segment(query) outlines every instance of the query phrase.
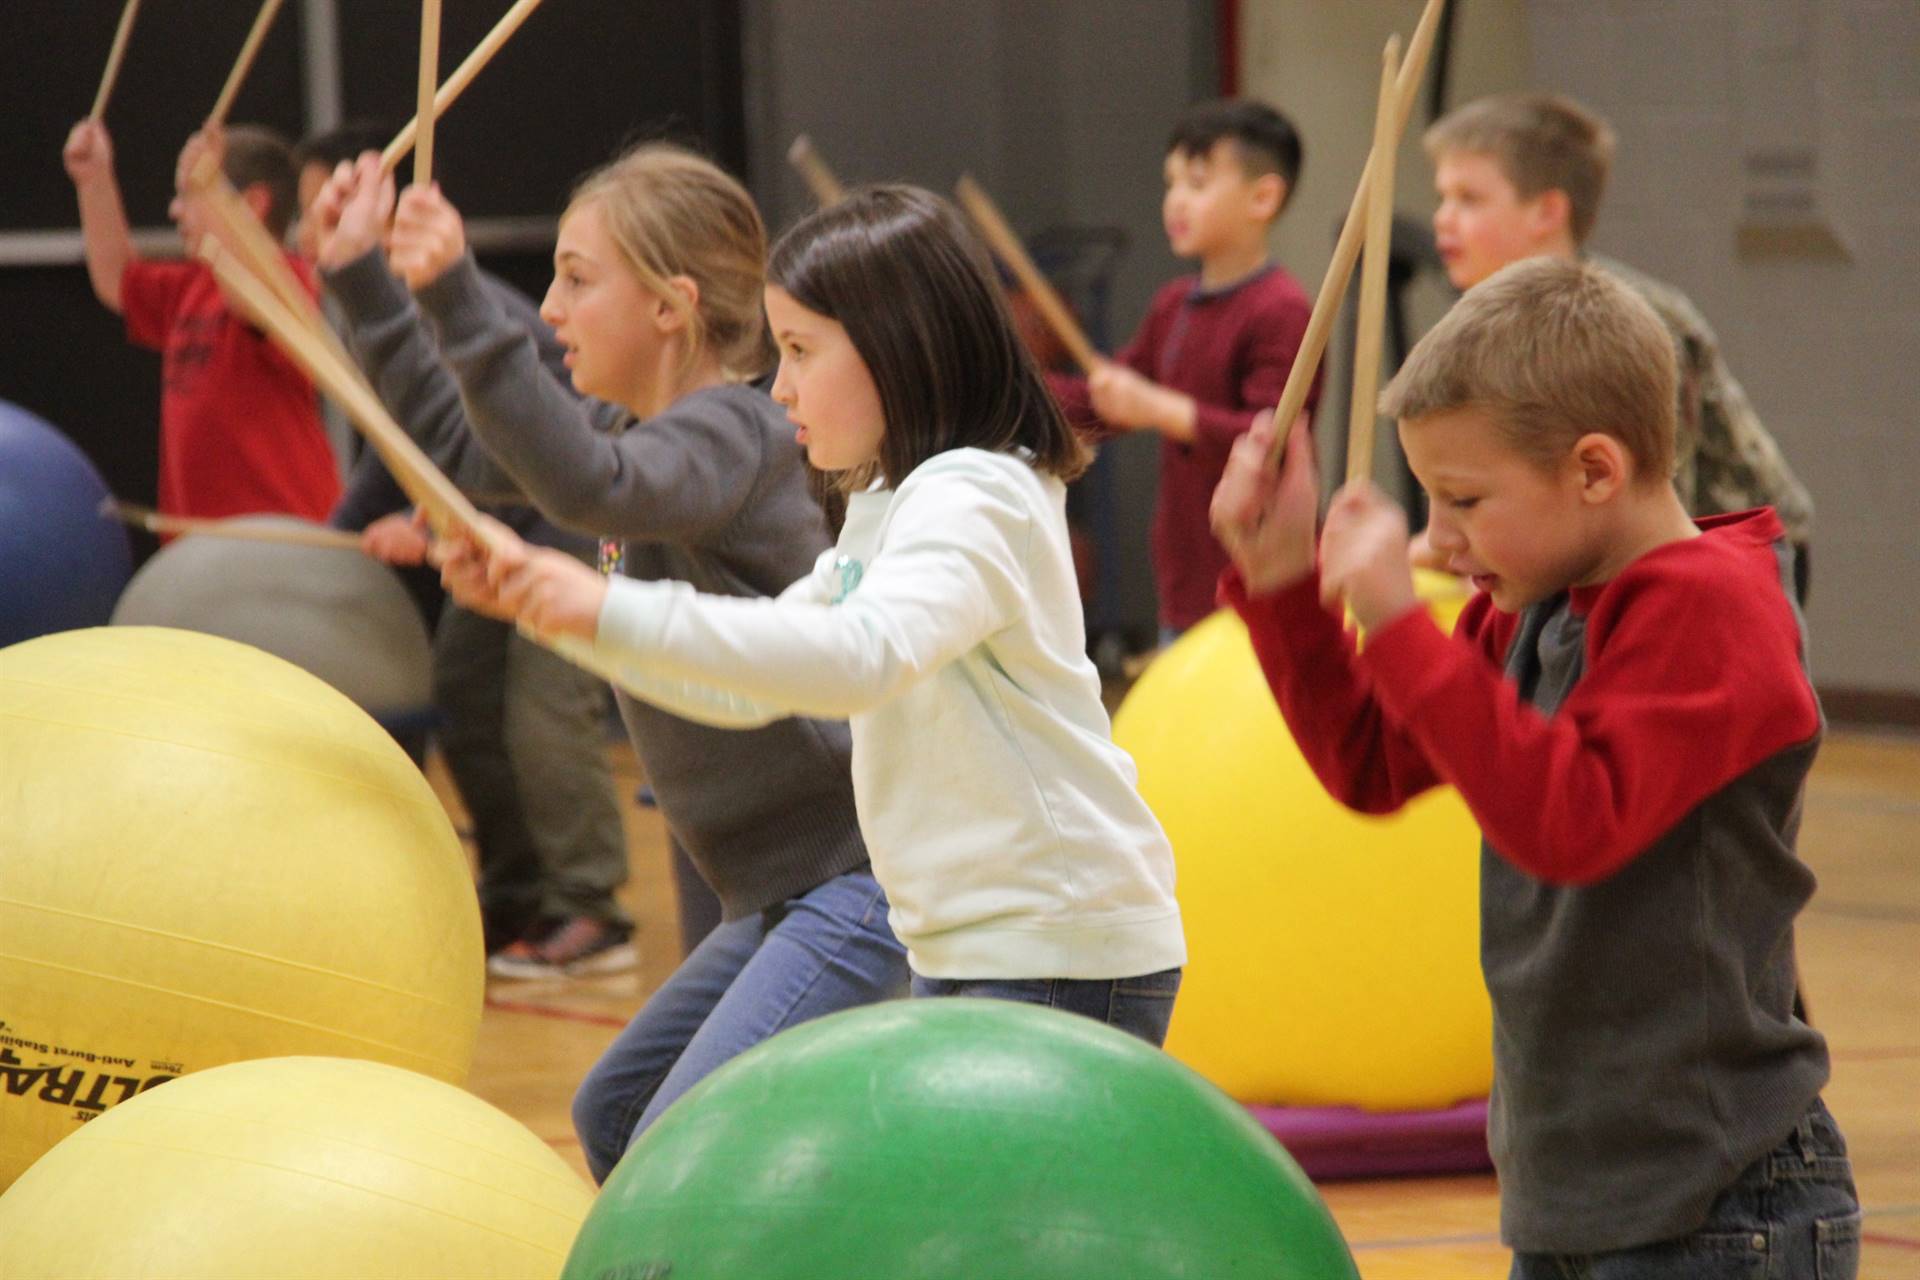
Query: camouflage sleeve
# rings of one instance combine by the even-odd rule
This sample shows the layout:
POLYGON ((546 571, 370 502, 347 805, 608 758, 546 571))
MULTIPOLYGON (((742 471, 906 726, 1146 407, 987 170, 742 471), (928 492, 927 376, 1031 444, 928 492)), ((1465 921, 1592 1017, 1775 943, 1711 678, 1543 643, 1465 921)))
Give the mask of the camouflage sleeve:
POLYGON ((1710 339, 1700 373, 1700 427, 1695 465, 1695 489, 1690 496, 1693 514, 1711 514, 1764 505, 1773 505, 1792 542, 1808 542, 1812 523, 1812 500, 1749 402, 1743 388, 1727 368, 1710 339))

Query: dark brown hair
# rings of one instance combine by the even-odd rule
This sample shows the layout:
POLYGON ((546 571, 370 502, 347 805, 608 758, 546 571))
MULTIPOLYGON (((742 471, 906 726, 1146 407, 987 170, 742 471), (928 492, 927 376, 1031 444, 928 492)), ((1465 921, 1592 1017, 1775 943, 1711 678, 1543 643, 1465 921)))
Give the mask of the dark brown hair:
POLYGON ((1189 106, 1176 121, 1167 141, 1167 152, 1204 158, 1219 140, 1228 139, 1236 146, 1242 170, 1249 180, 1276 172, 1285 184, 1281 209, 1291 200, 1303 167, 1303 145, 1295 126, 1285 115, 1262 101, 1241 98, 1204 101, 1189 106))
MULTIPOLYGON (((1088 466, 1090 452, 1069 427, 1018 334, 988 254, 950 203, 918 187, 891 185, 858 188, 841 201, 806 217, 780 238, 769 261, 767 279, 806 309, 841 323, 876 384, 885 424, 877 466, 889 485, 896 486, 923 461, 946 450, 971 447, 1001 452, 1030 450, 1034 468, 1070 481, 1088 466)), ((871 471, 843 477, 848 486, 864 485, 871 471)))
POLYGON ((297 211, 297 172, 292 163, 292 149, 281 135, 265 127, 245 124, 226 126, 222 172, 236 190, 243 192, 256 184, 262 184, 269 190, 270 206, 262 222, 276 239, 284 236, 297 211))

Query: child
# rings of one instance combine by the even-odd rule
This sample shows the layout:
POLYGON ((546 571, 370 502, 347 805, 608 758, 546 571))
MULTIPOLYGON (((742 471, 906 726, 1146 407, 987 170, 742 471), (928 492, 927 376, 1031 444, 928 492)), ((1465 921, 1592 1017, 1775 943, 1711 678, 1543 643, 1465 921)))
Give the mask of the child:
MULTIPOLYGON (((559 524, 608 535, 602 558, 621 583, 679 579, 709 591, 744 597, 772 595, 800 576, 830 540, 788 425, 768 398, 743 382, 762 368, 766 353, 761 303, 766 244, 762 221, 743 188, 709 162, 673 146, 643 145, 582 181, 560 223, 553 282, 540 311, 559 339, 576 395, 546 374, 527 328, 504 312, 466 250, 462 220, 437 189, 410 188, 401 198, 387 253, 426 317, 461 394, 468 428, 543 511, 559 524)), ((574 1119, 592 1174, 604 1181, 632 1138, 711 1070, 782 1029, 824 1014, 904 993, 905 952, 887 926, 887 900, 870 871, 854 808, 845 723, 782 717, 750 733, 718 731, 623 697, 620 708, 669 828, 721 899, 725 916, 602 1055, 574 1099, 574 1119)), ((565 552, 540 550, 597 584, 605 580, 565 552)), ((363 170, 354 199, 377 201, 363 170)))
MULTIPOLYGON (((491 975, 512 980, 619 973, 637 966, 630 918, 615 896, 629 876, 626 841, 603 744, 604 684, 501 622, 446 603, 434 628, 433 701, 445 717, 436 737, 473 824, 480 874, 480 897, 491 975)), ((404 287, 389 273, 380 245, 393 200, 391 179, 378 179, 376 158, 368 158, 362 187, 369 196, 343 209, 334 193, 350 189, 351 177, 316 191, 303 224, 311 236, 331 304, 353 353, 387 406, 444 471, 468 492, 513 497, 515 486, 472 437, 456 384, 404 287)), ((426 545, 407 516, 386 513, 407 503, 375 452, 368 448, 358 458, 333 524, 361 531, 367 552, 399 566, 422 564, 426 545)), ((548 376, 565 384, 560 347, 529 301, 501 280, 483 278, 490 296, 538 345, 548 376)), ((596 552, 592 539, 559 530, 525 504, 503 508, 501 516, 525 537, 585 559, 596 552)), ((334 141, 326 136, 307 143, 305 153, 322 156, 334 141)))
MULTIPOLYGON (((271 511, 324 521, 340 490, 337 465, 321 425, 318 401, 311 381, 261 333, 231 310, 208 265, 192 256, 205 229, 184 193, 186 176, 204 153, 211 152, 242 198, 276 238, 283 235, 294 212, 294 182, 287 145, 267 130, 243 126, 195 134, 182 151, 175 174, 179 194, 169 208, 190 258, 182 262, 151 262, 138 256, 114 173, 111 140, 102 122, 87 119, 73 127, 62 156, 76 188, 89 277, 100 302, 125 317, 130 341, 163 352, 158 507, 166 514, 214 518, 271 511)), ((299 259, 288 258, 297 275, 311 289, 311 272, 299 259)))
MULTIPOLYGON (((1431 127, 1424 138, 1441 201, 1433 217, 1437 246, 1452 284, 1468 289, 1510 262, 1536 255, 1579 257, 1596 221, 1613 151, 1613 134, 1605 122, 1565 98, 1536 93, 1484 98, 1454 111, 1431 127)), ((1690 301, 1677 289, 1608 259, 1587 257, 1639 293, 1666 325, 1679 360, 1676 487, 1690 514, 1709 515, 1773 505, 1796 549, 1795 594, 1805 603, 1812 503, 1722 358, 1715 335, 1690 301)))
POLYGON ((486 561, 465 541, 448 548, 443 574, 456 595, 500 605, 633 693, 711 723, 750 725, 793 713, 849 716, 854 738, 854 790, 876 875, 891 897, 894 930, 908 946, 915 996, 977 995, 1045 1004, 1098 1018, 1157 1045, 1163 1040, 1185 955, 1168 842, 1135 789, 1132 762, 1113 744, 1085 640, 1064 515, 1065 483, 1086 461, 1016 334, 987 257, 946 203, 914 187, 874 187, 801 221, 773 251, 765 307, 782 356, 774 387, 815 467, 842 475, 851 497, 839 544, 776 601, 724 599, 679 583, 605 581, 539 549, 506 549, 486 561))
POLYGON ((1469 292, 1417 346, 1382 398, 1432 508, 1432 548, 1479 589, 1449 640, 1413 598, 1404 516, 1369 484, 1336 495, 1315 550, 1316 475, 1303 431, 1295 428, 1277 478, 1263 464, 1273 431, 1264 425, 1238 447, 1214 503, 1213 522, 1235 560, 1222 592, 1245 618, 1272 690, 1301 749, 1330 793, 1361 812, 1387 812, 1442 781, 1456 787, 1482 826, 1482 962, 1494 1010, 1494 1075, 1489 1128, 1515 1276, 1813 1275, 1817 1241, 1827 1276, 1852 1276, 1860 1221, 1842 1140, 1818 1095, 1829 1074, 1824 1039, 1794 1015, 1793 920, 1815 885, 1795 850, 1804 784, 1822 732, 1799 616, 1786 587, 1783 526, 1770 510, 1690 521, 1670 484, 1675 370, 1669 337, 1650 307, 1593 266, 1539 257, 1505 269, 1469 292), (1358 653, 1336 612, 1344 602, 1367 634, 1358 653))
POLYGON ((1294 277, 1271 261, 1266 238, 1299 181, 1303 148, 1294 127, 1282 114, 1255 100, 1198 103, 1178 120, 1166 148, 1163 215, 1172 252, 1200 262, 1199 276, 1178 278, 1161 289, 1131 343, 1089 379, 1054 373, 1048 380, 1071 421, 1083 429, 1154 430, 1162 434, 1159 488, 1151 531, 1163 640, 1169 640, 1214 610, 1214 586, 1228 559, 1208 528, 1207 506, 1235 439, 1248 429, 1256 412, 1277 403, 1312 312, 1309 299, 1294 277))

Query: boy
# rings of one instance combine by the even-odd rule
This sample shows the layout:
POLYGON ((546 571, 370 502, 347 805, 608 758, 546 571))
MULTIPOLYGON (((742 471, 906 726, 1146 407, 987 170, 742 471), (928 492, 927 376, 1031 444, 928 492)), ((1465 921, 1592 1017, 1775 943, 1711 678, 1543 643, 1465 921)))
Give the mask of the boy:
MULTIPOLYGON (((1423 142, 1434 163, 1440 204, 1433 217, 1437 243, 1451 283, 1467 290, 1510 262, 1536 255, 1579 257, 1597 218, 1614 148, 1608 124, 1567 99, 1537 93, 1483 98, 1446 116, 1429 129, 1423 142)), ((1674 287, 1598 256, 1591 259, 1639 293, 1666 325, 1680 361, 1676 486, 1689 513, 1707 515, 1773 505, 1796 548, 1795 592, 1804 604, 1812 503, 1720 355, 1715 335, 1690 301, 1674 287)))
MULTIPOLYGON (((324 521, 339 493, 338 468, 321 426, 317 396, 310 380, 261 333, 232 311, 210 269, 194 255, 205 230, 183 184, 200 156, 211 149, 228 179, 275 238, 283 236, 294 211, 294 179, 287 146, 268 130, 242 126, 193 135, 180 155, 170 216, 180 231, 189 260, 159 263, 141 258, 134 246, 114 171, 111 140, 103 124, 89 119, 72 128, 62 158, 76 189, 90 281, 102 304, 125 317, 130 341, 163 352, 158 508, 168 514, 214 518, 275 511, 324 521)), ((288 259, 309 290, 313 281, 304 263, 288 259)))
POLYGON ((1381 399, 1432 507, 1432 548, 1479 589, 1449 639, 1415 601, 1401 511, 1364 482, 1337 494, 1315 547, 1315 473, 1303 430, 1296 426, 1279 476, 1263 466, 1273 429, 1264 422, 1237 448, 1213 506, 1213 522, 1235 561, 1222 592, 1246 620, 1269 683, 1301 749, 1331 793, 1355 809, 1384 813, 1440 782, 1454 784, 1482 826, 1482 959, 1495 1017, 1490 1133, 1515 1277, 1755 1274, 1803 1276, 1854 1274, 1859 1217, 1843 1141, 1818 1096, 1829 1072, 1823 1037, 1794 1016, 1793 920, 1814 887, 1794 848, 1804 783, 1822 732, 1798 614, 1784 587, 1784 530, 1770 510, 1691 521, 1670 484, 1676 376, 1670 339, 1652 309, 1595 267, 1548 256, 1512 265, 1472 290, 1416 347, 1381 399), (1334 610, 1345 604, 1368 635, 1359 653, 1334 610))
POLYGON ((1311 302, 1297 281, 1269 258, 1267 235, 1299 180, 1303 147, 1290 121, 1259 101, 1229 100, 1198 103, 1176 121, 1166 152, 1163 218, 1173 254, 1199 260, 1199 275, 1174 280, 1159 291, 1132 342, 1090 378, 1049 374, 1049 382, 1072 423, 1084 430, 1156 430, 1163 438, 1152 547, 1163 639, 1170 639, 1214 610, 1214 587, 1228 560, 1207 526, 1207 505, 1235 439, 1248 429, 1256 412, 1277 403, 1311 314, 1311 302))

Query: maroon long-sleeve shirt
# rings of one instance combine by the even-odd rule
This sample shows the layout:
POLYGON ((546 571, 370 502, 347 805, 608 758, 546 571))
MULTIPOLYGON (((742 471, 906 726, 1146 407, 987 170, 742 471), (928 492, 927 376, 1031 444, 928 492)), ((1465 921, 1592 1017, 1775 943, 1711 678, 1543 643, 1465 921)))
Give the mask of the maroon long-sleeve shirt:
MULTIPOLYGON (((1311 302, 1298 281, 1276 264, 1220 289, 1202 289, 1197 276, 1178 279, 1160 289, 1136 335, 1114 358, 1156 382, 1189 395, 1196 401, 1196 440, 1189 444, 1164 439, 1151 541, 1162 625, 1184 630, 1214 611, 1216 587, 1228 558, 1209 530, 1208 509, 1234 441, 1250 427, 1256 414, 1277 404, 1311 315, 1311 302)), ((1070 421, 1083 432, 1102 435, 1113 430, 1093 413, 1084 377, 1053 373, 1048 379, 1070 421)), ((1320 383, 1317 375, 1307 407, 1317 404, 1320 383)))
POLYGON ((1515 615, 1495 611, 1485 594, 1470 602, 1450 638, 1419 608, 1370 633, 1361 651, 1319 600, 1316 580, 1251 601, 1231 575, 1222 592, 1244 617, 1271 688, 1304 756, 1333 796, 1359 810, 1383 813, 1442 780, 1455 786, 1481 825, 1481 960, 1493 1006, 1495 1074, 1488 1136, 1501 1177, 1503 1237, 1517 1250, 1576 1253, 1621 1249, 1694 1231, 1719 1193, 1792 1130, 1828 1076, 1823 1038, 1794 1015, 1793 919, 1813 891, 1813 877, 1794 852, 1804 783, 1822 733, 1819 706, 1805 672, 1803 630, 1782 579, 1790 560, 1776 514, 1762 510, 1700 520, 1701 536, 1656 548, 1603 585, 1574 588, 1515 615))

